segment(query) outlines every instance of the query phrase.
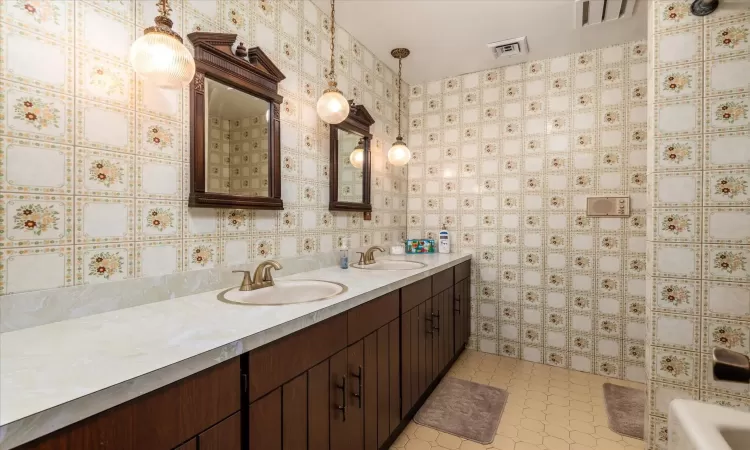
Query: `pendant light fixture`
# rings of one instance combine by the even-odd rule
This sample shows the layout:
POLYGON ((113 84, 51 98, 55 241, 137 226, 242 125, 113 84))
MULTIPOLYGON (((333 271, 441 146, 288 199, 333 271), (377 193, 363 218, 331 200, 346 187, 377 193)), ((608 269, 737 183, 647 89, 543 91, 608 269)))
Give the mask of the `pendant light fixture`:
POLYGON ((348 102, 341 92, 337 87, 335 72, 335 0, 331 0, 331 17, 330 24, 331 36, 330 49, 331 53, 330 58, 330 71, 328 77, 328 87, 318 101, 316 109, 319 116, 323 121, 329 124, 338 124, 342 122, 347 118, 350 108, 348 102))
POLYGON ((136 73, 155 85, 164 88, 177 89, 188 85, 193 79, 195 72, 195 62, 189 51, 183 44, 182 37, 172 29, 173 23, 168 14, 172 11, 168 0, 158 0, 156 4, 160 15, 154 19, 155 25, 144 30, 144 34, 133 43, 130 50, 130 62, 136 73))
POLYGON ((352 166, 358 169, 362 169, 364 160, 364 139, 359 139, 358 143, 350 155, 349 159, 352 166))
POLYGON ((401 90, 402 74, 402 59, 407 57, 411 52, 405 48, 397 48, 392 50, 391 55, 399 60, 399 65, 397 86, 398 94, 398 111, 397 115, 398 125, 398 133, 397 138, 388 152, 387 156, 389 162, 395 166, 403 166, 407 164, 411 157, 411 153, 403 139, 401 132, 401 98, 402 94, 401 90))

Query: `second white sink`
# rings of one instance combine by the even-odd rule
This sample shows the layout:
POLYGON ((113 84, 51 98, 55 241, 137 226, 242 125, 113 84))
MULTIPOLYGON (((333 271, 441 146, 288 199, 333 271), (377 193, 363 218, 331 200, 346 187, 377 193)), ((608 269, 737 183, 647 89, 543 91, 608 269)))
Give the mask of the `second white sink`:
POLYGON ((414 261, 392 260, 376 260, 375 263, 366 265, 352 264, 351 267, 359 269, 370 270, 410 270, 422 268, 426 266, 426 264, 420 262, 414 261))
POLYGON ((345 285, 333 282, 318 280, 289 280, 287 281, 274 281, 276 285, 251 291, 240 291, 238 287, 228 289, 218 295, 219 300, 230 303, 249 305, 280 305, 310 302, 327 299, 346 292, 347 288, 345 285))

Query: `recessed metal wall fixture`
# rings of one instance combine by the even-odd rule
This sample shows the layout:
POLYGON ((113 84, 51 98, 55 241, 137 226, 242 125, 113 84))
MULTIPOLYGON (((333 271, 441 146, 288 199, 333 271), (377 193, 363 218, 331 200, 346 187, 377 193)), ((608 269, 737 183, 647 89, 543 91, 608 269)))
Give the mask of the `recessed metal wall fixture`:
POLYGON ((708 15, 712 13, 718 8, 719 0, 694 0, 691 6, 691 13, 696 16, 704 16, 708 15))
POLYGON ((411 153, 403 139, 401 132, 401 109, 402 91, 401 87, 402 79, 402 59, 407 57, 411 52, 405 48, 396 48, 391 51, 391 55, 399 60, 399 66, 397 86, 398 94, 398 111, 397 115, 398 125, 398 133, 397 138, 388 152, 387 156, 389 162, 395 166, 403 166, 407 164, 411 157, 411 153))

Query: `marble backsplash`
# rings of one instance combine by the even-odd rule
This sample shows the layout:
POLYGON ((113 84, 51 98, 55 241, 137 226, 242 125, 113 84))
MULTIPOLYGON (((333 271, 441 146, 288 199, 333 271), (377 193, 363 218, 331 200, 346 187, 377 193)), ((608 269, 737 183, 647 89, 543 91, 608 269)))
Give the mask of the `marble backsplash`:
MULTIPOLYGON (((83 285, 6 295, 0 297, 0 334, 59 321, 72 319, 161 301, 173 298, 236 286, 241 282, 242 274, 232 273, 233 270, 254 270, 258 263, 254 263, 175 273, 166 275, 123 280, 102 284, 83 285)), ((282 270, 273 272, 275 277, 287 276, 338 264, 339 251, 299 257, 281 258, 275 259, 283 266, 282 270)), ((350 258, 355 253, 350 250, 350 258)))

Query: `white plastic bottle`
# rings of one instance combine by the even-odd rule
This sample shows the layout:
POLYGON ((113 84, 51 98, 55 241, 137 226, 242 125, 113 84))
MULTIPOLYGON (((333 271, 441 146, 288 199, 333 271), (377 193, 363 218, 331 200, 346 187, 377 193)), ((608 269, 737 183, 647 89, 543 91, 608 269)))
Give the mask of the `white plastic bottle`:
POLYGON ((443 229, 439 230, 438 249, 438 253, 450 253, 450 240, 449 233, 446 229, 445 225, 443 225, 443 229))

